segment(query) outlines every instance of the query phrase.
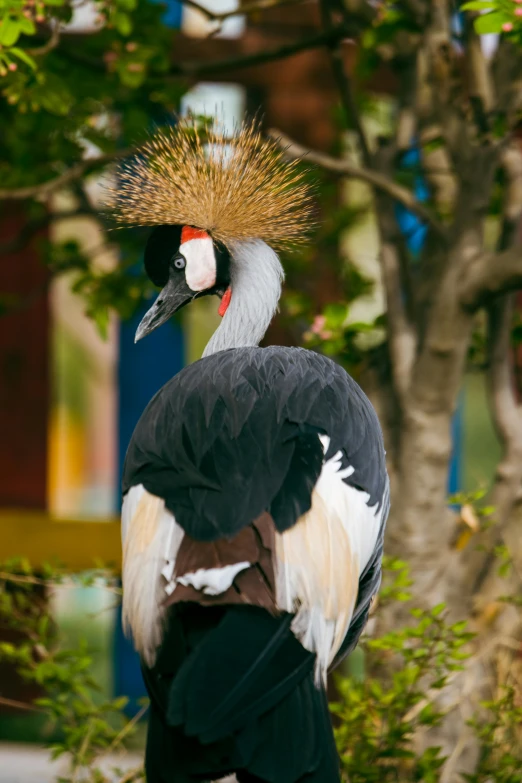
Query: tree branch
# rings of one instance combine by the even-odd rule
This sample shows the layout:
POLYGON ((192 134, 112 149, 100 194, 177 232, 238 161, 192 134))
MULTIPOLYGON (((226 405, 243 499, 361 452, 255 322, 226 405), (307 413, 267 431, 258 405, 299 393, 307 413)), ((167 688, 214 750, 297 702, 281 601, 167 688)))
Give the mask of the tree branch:
POLYGON ((194 0, 180 0, 181 4, 190 8, 200 13, 210 21, 223 22, 232 17, 240 15, 248 15, 255 12, 284 6, 301 2, 303 0, 254 0, 254 2, 246 2, 240 5, 235 10, 224 12, 215 12, 201 5, 194 0))
MULTIPOLYGON (((352 123, 360 144, 363 162, 367 168, 371 168, 372 162, 367 138, 362 124, 353 93, 351 82, 345 71, 343 56, 339 41, 332 41, 328 46, 334 76, 348 123, 352 123)), ((335 28, 327 0, 321 0, 320 4, 323 26, 326 32, 332 32, 335 28)), ((345 15, 345 23, 347 20, 345 15)))
POLYGON ((493 87, 489 64, 484 56, 481 39, 474 29, 474 17, 467 14, 464 22, 465 34, 467 41, 464 49, 469 77, 469 88, 470 100, 479 134, 488 134, 490 127, 490 113, 494 106, 493 87))
POLYGON ((27 54, 34 57, 44 55, 55 49, 60 44, 60 27, 59 23, 56 23, 51 26, 51 35, 47 42, 41 46, 33 49, 26 49, 27 54))
POLYGON ((522 150, 516 140, 503 150, 502 164, 506 177, 506 181, 502 228, 498 245, 499 253, 486 253, 476 258, 472 264, 466 269, 461 291, 461 301, 464 307, 474 311, 498 295, 522 288, 522 247, 517 242, 517 235, 522 215, 522 150))
POLYGON ((205 63, 200 61, 180 63, 172 66, 169 72, 170 75, 179 76, 196 77, 208 74, 212 74, 250 67, 281 59, 312 49, 328 46, 333 42, 341 41, 349 37, 353 30, 343 26, 339 26, 328 32, 322 32, 282 46, 252 54, 242 55, 227 59, 205 63))
POLYGON ((293 159, 302 158, 323 168, 336 175, 363 181, 402 204, 426 223, 442 238, 446 239, 446 233, 443 226, 439 223, 434 215, 421 203, 417 200, 413 192, 378 172, 357 166, 347 161, 334 158, 324 153, 307 148, 295 142, 278 130, 272 128, 267 134, 280 144, 288 158, 293 159))
POLYGON ((516 246, 499 253, 485 253, 479 256, 471 267, 467 271, 466 279, 462 286, 460 299, 462 304, 466 309, 474 311, 485 305, 492 299, 504 293, 522 288, 522 247, 516 246))
MULTIPOLYGON (((176 63, 171 66, 167 76, 176 77, 198 78, 207 75, 213 75, 223 72, 251 67, 286 58, 304 51, 327 46, 333 41, 341 41, 349 37, 354 31, 354 26, 348 27, 342 25, 327 33, 322 32, 275 48, 251 54, 247 54, 217 61, 203 62, 201 60, 176 63)), ((107 67, 103 60, 91 57, 76 49, 61 46, 58 51, 67 59, 96 71, 106 73, 107 67)), ((166 77, 162 74, 160 79, 163 84, 166 77)))
POLYGON ((401 282, 402 278, 397 246, 383 237, 380 254, 384 288, 386 295, 386 309, 390 339, 389 344, 392 363, 392 370, 395 389, 399 400, 404 404, 409 390, 412 369, 415 357, 417 342, 415 332, 407 317, 404 305, 401 282))
POLYGON ((93 158, 89 158, 77 163, 61 174, 54 178, 42 183, 19 188, 9 189, 0 189, 0 200, 14 201, 47 196, 59 189, 81 178, 92 170, 106 165, 117 160, 129 157, 136 153, 137 148, 127 148, 93 158))

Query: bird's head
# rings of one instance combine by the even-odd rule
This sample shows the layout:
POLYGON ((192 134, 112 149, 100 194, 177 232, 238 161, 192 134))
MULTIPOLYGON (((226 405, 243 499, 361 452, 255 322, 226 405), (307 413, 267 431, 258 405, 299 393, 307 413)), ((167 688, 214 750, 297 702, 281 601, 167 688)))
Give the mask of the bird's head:
POLYGON ((136 342, 160 326, 179 310, 197 297, 215 295, 222 299, 218 311, 221 316, 225 314, 231 298, 230 277, 230 254, 225 246, 214 240, 207 231, 189 226, 159 226, 152 231, 145 249, 145 269, 150 280, 162 290, 155 302, 142 319, 136 331, 136 342))
POLYGON ((226 316, 205 349, 205 354, 234 346, 258 345, 277 307, 283 273, 276 251, 304 240, 312 223, 313 203, 305 172, 296 161, 286 161, 284 150, 271 138, 264 138, 257 123, 244 122, 231 137, 220 124, 201 124, 192 117, 152 136, 140 149, 134 158, 121 164, 117 187, 108 189, 108 206, 120 224, 157 226, 150 236, 145 253, 145 265, 148 275, 162 290, 155 303, 143 319, 135 335, 138 340, 166 321, 174 313, 193 299, 208 294, 222 296, 220 311, 222 316, 230 303, 226 316))
POLYGON ((154 284, 163 289, 140 323, 136 333, 135 341, 139 340, 167 321, 173 314, 197 297, 214 294, 222 299, 218 312, 223 317, 230 302, 231 259, 229 251, 224 245, 214 240, 208 232, 191 226, 163 225, 153 229, 146 246, 144 261, 147 275, 154 284))

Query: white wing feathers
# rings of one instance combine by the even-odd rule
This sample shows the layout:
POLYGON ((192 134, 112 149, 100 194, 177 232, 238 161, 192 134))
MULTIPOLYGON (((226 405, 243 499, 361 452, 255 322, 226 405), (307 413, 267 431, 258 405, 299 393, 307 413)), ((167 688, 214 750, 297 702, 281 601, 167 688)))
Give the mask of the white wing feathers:
POLYGON ((173 516, 165 507, 164 500, 147 492, 141 484, 130 489, 123 501, 122 522, 123 567, 122 571, 123 597, 122 613, 124 630, 131 633, 136 648, 149 666, 153 664, 163 635, 165 585, 173 573, 176 556, 183 537, 183 530, 177 525, 173 516))
MULTIPOLYGON (((341 469, 341 452, 325 463, 312 495, 312 508, 290 529, 276 536, 277 605, 281 610, 295 613, 292 630, 305 648, 317 653, 316 674, 317 685, 326 679, 327 672, 348 631, 358 592, 359 577, 370 558, 377 541, 381 514, 367 506, 369 495, 345 484, 342 479, 353 473, 353 468, 341 469)), ((321 436, 325 454, 330 440, 321 436)))

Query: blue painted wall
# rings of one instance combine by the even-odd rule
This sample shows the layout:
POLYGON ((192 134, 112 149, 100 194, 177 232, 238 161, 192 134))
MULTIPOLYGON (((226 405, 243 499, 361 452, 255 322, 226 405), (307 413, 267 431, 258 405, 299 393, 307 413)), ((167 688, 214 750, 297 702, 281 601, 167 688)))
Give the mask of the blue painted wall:
MULTIPOLYGON (((133 319, 120 325, 118 382, 119 396, 118 424, 119 430, 119 487, 121 483, 122 470, 128 443, 138 420, 150 400, 161 387, 184 366, 184 346, 182 329, 178 324, 172 321, 164 325, 135 345, 134 334, 140 321, 152 300, 133 319)), ((138 657, 134 651, 131 644, 123 635, 121 625, 121 609, 116 619, 114 659, 114 687, 116 695, 127 695, 131 700, 128 710, 130 715, 136 712, 136 700, 146 695, 141 675, 138 657)), ((122 501, 118 494, 118 507, 122 501)))

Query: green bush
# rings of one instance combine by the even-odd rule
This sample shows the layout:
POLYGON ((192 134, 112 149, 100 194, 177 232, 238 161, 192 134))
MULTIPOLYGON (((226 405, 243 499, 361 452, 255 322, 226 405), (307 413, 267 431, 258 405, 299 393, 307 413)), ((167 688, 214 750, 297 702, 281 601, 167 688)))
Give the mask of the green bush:
POLYGON ((120 749, 135 730, 137 722, 147 709, 147 704, 130 720, 124 715, 127 698, 105 699, 98 696, 100 688, 93 674, 93 658, 84 641, 66 648, 51 616, 48 591, 58 584, 79 584, 89 587, 102 578, 108 589, 119 592, 112 575, 108 572, 91 573, 75 579, 49 567, 36 574, 25 560, 18 560, 0 564, 0 628, 15 632, 17 641, 0 641, 0 663, 10 664, 25 681, 38 687, 42 694, 29 705, 46 719, 47 731, 53 738, 49 749, 52 758, 67 755, 69 762, 68 774, 60 779, 59 783, 76 783, 80 774, 83 783, 111 783, 119 779, 123 783, 132 783, 143 778, 143 768, 123 773, 112 769, 109 777, 101 771, 100 764, 104 756, 120 749))
MULTIPOLYGON (((362 640, 367 675, 363 679, 337 675, 336 682, 339 698, 330 708, 337 719, 336 738, 345 780, 351 783, 385 783, 389 781, 439 783, 445 758, 440 747, 431 746, 418 753, 413 739, 419 729, 438 725, 445 715, 439 697, 447 685, 464 668, 473 636, 467 629, 466 621, 448 624, 444 604, 439 604, 427 612, 415 608, 409 609, 413 623, 373 639, 362 640)), ((518 694, 519 704, 514 688, 506 687, 499 698, 482 704, 480 715, 475 715, 470 724, 480 744, 480 758, 475 774, 458 776, 472 783, 522 783, 522 693, 518 694)), ((408 569, 406 563, 387 559, 384 572, 395 577, 381 590, 381 603, 410 600, 408 569)))

